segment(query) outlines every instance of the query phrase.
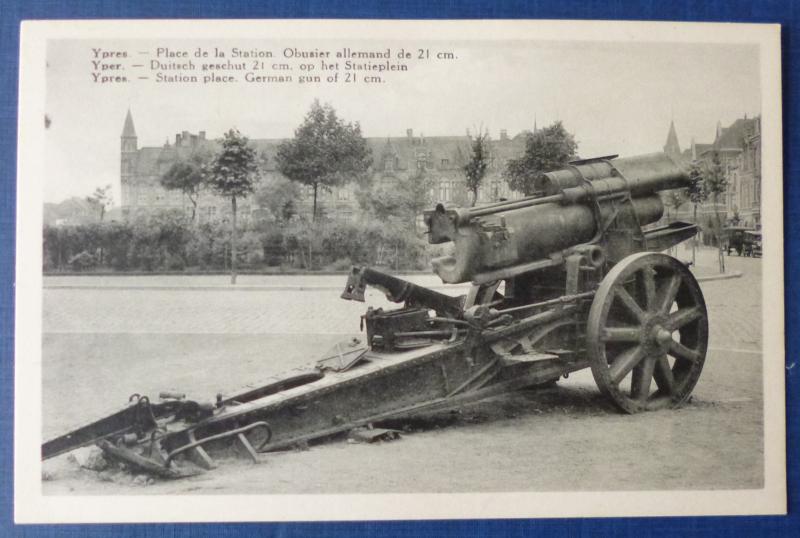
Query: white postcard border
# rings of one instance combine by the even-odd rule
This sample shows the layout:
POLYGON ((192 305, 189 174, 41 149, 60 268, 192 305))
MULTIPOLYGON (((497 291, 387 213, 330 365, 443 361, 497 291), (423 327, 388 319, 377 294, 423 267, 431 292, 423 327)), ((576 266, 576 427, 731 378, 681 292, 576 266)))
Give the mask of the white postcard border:
POLYGON ((761 47, 763 177, 782 178, 780 27, 776 25, 570 21, 368 21, 288 20, 284 21, 42 21, 22 23, 20 54, 20 96, 17 204, 14 472, 15 522, 21 523, 350 520, 363 519, 377 520, 463 518, 495 518, 760 514, 786 513, 782 212, 770 208, 782 208, 782 181, 764 181, 762 194, 764 242, 763 343, 765 488, 757 490, 694 491, 526 492, 479 494, 282 495, 239 496, 233 495, 74 497, 42 496, 40 449, 41 440, 42 226, 45 78, 45 46, 47 39, 98 39, 195 38, 199 33, 208 38, 278 38, 305 35, 328 38, 357 36, 361 39, 423 38, 427 40, 530 40, 532 36, 542 40, 756 43, 761 47))

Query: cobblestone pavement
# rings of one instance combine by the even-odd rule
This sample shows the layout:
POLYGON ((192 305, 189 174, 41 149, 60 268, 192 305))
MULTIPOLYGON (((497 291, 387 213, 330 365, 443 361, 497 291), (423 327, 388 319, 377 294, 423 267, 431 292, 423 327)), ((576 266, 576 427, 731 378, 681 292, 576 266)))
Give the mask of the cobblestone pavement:
MULTIPOLYGON (((246 276, 239 281, 244 290, 223 285, 226 277, 184 277, 186 281, 174 276, 138 277, 56 277, 45 279, 43 325, 45 333, 255 334, 349 334, 359 331, 359 320, 367 305, 378 307, 392 306, 379 291, 368 289, 366 304, 340 300, 339 295, 345 281, 344 275, 313 276, 246 276)), ((728 270, 742 272, 742 278, 702 283, 709 311, 712 347, 755 350, 761 348, 761 259, 727 257, 728 270)), ((413 275, 410 280, 456 295, 466 293, 467 286, 443 286, 433 275, 413 275)), ((707 267, 713 263, 714 251, 704 250, 697 261, 707 267)))
MULTIPOLYGON (((763 486, 763 423, 761 355, 761 260, 733 257, 726 259, 729 270, 742 272, 741 278, 702 283, 710 318, 711 348, 691 405, 667 412, 626 416, 614 412, 599 392, 588 370, 577 372, 552 389, 513 393, 466 410, 453 427, 404 436, 403 441, 378 448, 335 443, 313 450, 275 455, 263 467, 232 463, 226 470, 183 481, 160 483, 142 490, 128 483, 108 483, 69 464, 63 457, 47 461, 45 468, 52 478, 42 483, 45 494, 314 493, 448 491, 525 491, 758 488, 763 486)), ((245 386, 255 386, 269 376, 311 362, 346 334, 356 334, 366 305, 339 299, 345 277, 341 276, 251 277, 240 281, 254 289, 233 290, 224 285, 224 277, 116 277, 99 281, 94 277, 48 279, 44 293, 42 434, 47 439, 121 407, 132 392, 155 394, 164 389, 179 390, 194 398, 211 398, 215 393, 231 394, 245 386)), ((697 264, 706 271, 714 260, 714 252, 703 251, 697 264)), ((369 291, 366 304, 388 306, 381 293, 369 291)), ((418 275, 413 279, 426 285, 437 284, 435 277, 418 275)))

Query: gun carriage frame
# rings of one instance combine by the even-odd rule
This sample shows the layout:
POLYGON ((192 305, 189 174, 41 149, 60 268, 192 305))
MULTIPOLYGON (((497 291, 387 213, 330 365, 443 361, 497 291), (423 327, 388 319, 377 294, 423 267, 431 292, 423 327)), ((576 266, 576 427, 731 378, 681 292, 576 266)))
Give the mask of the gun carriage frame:
POLYGON ((372 286, 403 307, 387 311, 369 308, 361 320, 366 326, 366 346, 357 341, 342 345, 314 365, 278 376, 256 388, 203 404, 176 394, 164 394, 158 403, 136 394, 123 410, 42 444, 43 460, 92 443, 134 467, 169 478, 187 474, 186 459, 207 470, 215 465, 209 453, 233 444, 256 462, 260 453, 283 449, 380 421, 457 407, 463 403, 525 387, 548 384, 579 369, 590 368, 599 389, 618 409, 630 413, 680 405, 688 399, 700 375, 707 350, 708 318, 701 290, 686 264, 659 252, 696 234, 696 225, 679 222, 651 228, 664 211, 657 191, 686 186, 687 173, 663 153, 625 159, 612 156, 575 162, 565 169, 540 176, 537 195, 476 208, 448 210, 441 206, 425 214, 430 243, 453 242, 455 254, 433 260, 434 269, 445 282, 472 282, 466 296, 453 297, 369 268, 353 267, 341 298, 363 301, 366 286, 372 286))

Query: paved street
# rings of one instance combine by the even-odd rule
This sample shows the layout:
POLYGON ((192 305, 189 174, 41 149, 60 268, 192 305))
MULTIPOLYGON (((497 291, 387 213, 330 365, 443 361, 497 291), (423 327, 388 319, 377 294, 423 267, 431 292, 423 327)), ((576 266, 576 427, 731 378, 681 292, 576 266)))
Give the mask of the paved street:
MULTIPOLYGON (((726 488, 759 487, 762 479, 763 437, 761 362, 761 259, 727 257, 728 270, 741 272, 743 277, 702 283, 710 317, 711 349, 692 404, 680 410, 624 416, 612 411, 599 394, 589 371, 579 372, 550 390, 514 395, 480 408, 452 427, 411 435, 379 449, 335 443, 306 452, 277 455, 260 480, 250 480, 253 470, 233 464, 234 472, 214 472, 213 476, 148 488, 146 493, 225 492, 233 493, 383 491, 446 491, 537 489, 726 488), (498 463, 486 468, 484 455, 493 453, 498 463), (527 458, 529 446, 536 446, 537 459, 527 458), (622 456, 613 464, 602 454, 622 456), (571 473, 562 472, 565 461, 570 461, 571 473)), ((120 406, 133 391, 152 395, 165 388, 207 398, 219 391, 227 392, 313 360, 345 335, 356 334, 366 305, 344 301, 338 297, 346 277, 340 276, 243 277, 237 291, 225 286, 225 277, 62 277, 46 279, 44 297, 43 380, 43 431, 45 438, 120 406)), ((103 483, 54 459, 49 468, 57 479, 45 482, 45 492, 126 493, 126 487, 103 483)), ((697 264, 706 273, 713 267, 714 251, 702 251, 697 264)), ((368 293, 367 305, 387 306, 381 293, 368 293)), ((412 279, 430 286, 438 283, 435 277, 419 275, 412 279)))
MULTIPOLYGON (((365 310, 365 304, 341 300, 339 296, 346 280, 344 275, 318 276, 246 276, 239 278, 238 290, 226 284, 226 276, 62 277, 48 277, 45 282, 43 327, 45 333, 61 334, 65 333, 236 334, 347 334, 359 331, 359 318, 365 310)), ((703 283, 711 319, 711 347, 761 349, 761 326, 753 321, 760 318, 761 259, 727 257, 729 271, 743 272, 743 278, 703 283)), ((467 285, 445 286, 434 275, 413 275, 410 280, 455 295, 466 293, 467 285)), ((706 275, 713 267, 715 252, 707 248, 700 253, 698 264, 706 275)), ((391 305, 380 292, 368 288, 366 305, 387 307, 391 305)), ((680 256, 690 258, 691 254, 681 249, 680 256)))

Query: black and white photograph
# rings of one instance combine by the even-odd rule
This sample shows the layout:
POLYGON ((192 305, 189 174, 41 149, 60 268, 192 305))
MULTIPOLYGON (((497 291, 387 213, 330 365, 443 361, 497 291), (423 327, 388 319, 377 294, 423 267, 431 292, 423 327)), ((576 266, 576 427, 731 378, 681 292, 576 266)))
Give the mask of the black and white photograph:
POLYGON ((782 176, 779 27, 775 25, 581 22, 235 21, 24 23, 21 50, 15 457, 16 518, 26 522, 280 520, 785 513, 782 176))

